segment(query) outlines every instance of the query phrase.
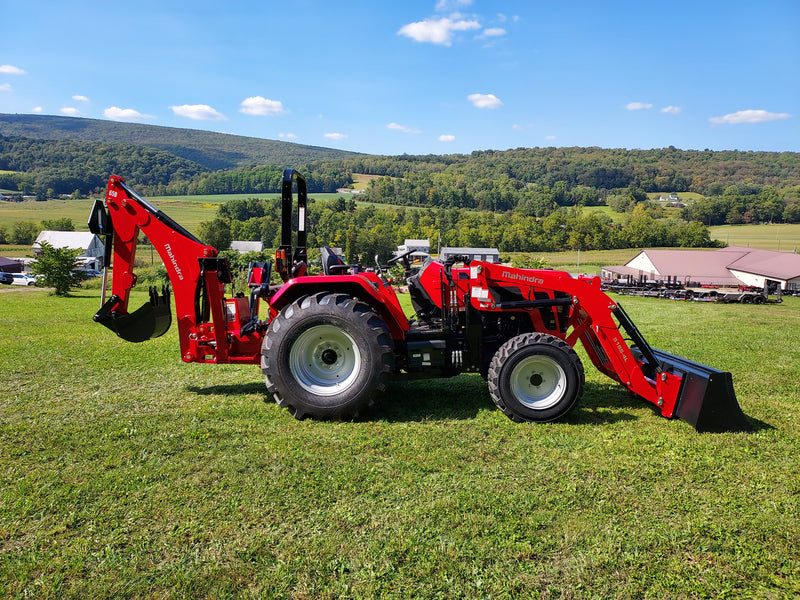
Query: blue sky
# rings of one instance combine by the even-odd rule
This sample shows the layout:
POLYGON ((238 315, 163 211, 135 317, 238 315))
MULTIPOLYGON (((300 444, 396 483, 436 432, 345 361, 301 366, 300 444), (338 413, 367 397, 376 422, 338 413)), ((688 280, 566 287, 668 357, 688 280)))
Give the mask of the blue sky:
POLYGON ((352 0, 105 1, 2 0, 0 7, 0 112, 79 116, 214 131, 378 154, 468 153, 474 150, 556 146, 597 146, 607 148, 656 148, 670 146, 685 149, 800 151, 800 0, 565 1, 407 0, 400 2, 352 0))

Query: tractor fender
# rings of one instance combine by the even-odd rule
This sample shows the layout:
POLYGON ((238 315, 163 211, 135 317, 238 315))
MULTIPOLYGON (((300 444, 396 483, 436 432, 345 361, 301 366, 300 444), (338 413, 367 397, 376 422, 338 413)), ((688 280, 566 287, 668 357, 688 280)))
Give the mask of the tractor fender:
POLYGON ((270 321, 284 308, 301 297, 323 292, 338 293, 346 294, 358 299, 367 304, 384 319, 393 339, 400 340, 405 339, 405 333, 409 328, 408 318, 404 314, 395 297, 388 295, 379 279, 371 280, 361 275, 336 275, 332 276, 306 276, 293 278, 284 284, 270 299, 270 321))

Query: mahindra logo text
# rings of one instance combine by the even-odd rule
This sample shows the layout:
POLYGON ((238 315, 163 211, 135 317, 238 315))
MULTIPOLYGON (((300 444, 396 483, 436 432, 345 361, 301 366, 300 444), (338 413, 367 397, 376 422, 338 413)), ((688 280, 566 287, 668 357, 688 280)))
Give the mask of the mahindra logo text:
POLYGON ((503 271, 501 275, 505 278, 528 282, 529 283, 543 285, 545 280, 532 276, 525 275, 520 273, 514 273, 507 271, 503 271))
POLYGON ((177 275, 179 280, 183 280, 182 272, 178 264, 177 260, 172 251, 170 244, 165 244, 164 247, 169 257, 172 264, 177 275))

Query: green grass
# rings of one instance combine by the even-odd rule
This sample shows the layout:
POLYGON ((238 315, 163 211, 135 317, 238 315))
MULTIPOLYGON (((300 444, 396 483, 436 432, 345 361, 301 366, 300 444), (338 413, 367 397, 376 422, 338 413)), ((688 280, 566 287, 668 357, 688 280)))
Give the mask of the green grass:
MULTIPOLYGON (((42 219, 71 218, 77 231, 88 231, 88 218, 94 200, 86 199, 76 200, 51 200, 40 202, 29 200, 22 202, 0 202, 0 222, 10 231, 15 223, 21 221, 32 221, 38 224, 42 219)), ((161 210, 190 231, 196 233, 200 222, 211 220, 216 217, 218 206, 231 199, 264 198, 277 198, 280 194, 228 194, 222 195, 175 196, 151 197, 146 198, 153 206, 161 210)), ((341 194, 321 194, 310 194, 311 199, 326 200, 338 198, 341 194)))
POLYGON ((721 240, 729 245, 734 245, 787 252, 797 252, 800 247, 800 224, 757 224, 753 225, 733 225, 715 226, 710 228, 711 238, 721 240))
MULTIPOLYGON (((520 257, 543 258, 546 263, 546 267, 558 270, 564 270, 572 273, 599 274, 600 268, 604 266, 625 264, 638 254, 642 249, 617 249, 615 250, 603 250, 581 251, 579 255, 578 251, 518 253, 508 253, 509 258, 520 257)), ((500 253, 505 257, 505 253, 500 253)))
POLYGON ((393 384, 370 419, 354 423, 299 421, 266 400, 263 380, 256 366, 187 365, 180 361, 175 326, 162 339, 128 345, 90 319, 100 303, 96 292, 80 290, 71 298, 57 298, 37 289, 0 294, 0 598, 77 598, 791 598, 800 592, 800 481, 797 474, 800 426, 796 414, 800 356, 796 339, 800 315, 800 298, 775 306, 710 305, 623 298, 626 309, 654 346, 733 372, 740 405, 757 426, 754 434, 697 434, 686 422, 664 420, 589 365, 584 398, 564 422, 542 425, 516 425, 495 409, 479 376, 393 384))
MULTIPOLYGON (((75 200, 51 200, 40 202, 32 200, 14 203, 10 202, 0 202, 0 221, 10 230, 17 221, 32 221, 38 224, 42 219, 71 218, 77 231, 88 231, 88 218, 94 200, 86 199, 75 200)), ((197 201, 185 199, 190 197, 182 197, 166 200, 156 199, 151 202, 155 207, 162 210, 178 222, 191 231, 196 231, 197 227, 201 221, 210 220, 216 216, 217 205, 210 202, 204 197, 198 197, 197 201)))

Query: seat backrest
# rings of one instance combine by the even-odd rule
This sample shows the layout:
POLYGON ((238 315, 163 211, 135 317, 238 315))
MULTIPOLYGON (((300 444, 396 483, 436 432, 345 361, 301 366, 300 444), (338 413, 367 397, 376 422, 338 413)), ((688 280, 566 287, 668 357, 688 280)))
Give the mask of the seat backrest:
POLYGON ((325 246, 320 248, 323 272, 326 275, 334 274, 332 267, 337 266, 341 266, 345 264, 341 257, 335 253, 333 251, 330 247, 325 246))
POLYGON ((441 318, 441 310, 433 301, 427 291, 421 283, 420 280, 423 270, 421 269, 407 279, 408 290, 411 302, 417 316, 420 320, 429 323, 434 320, 441 318))

